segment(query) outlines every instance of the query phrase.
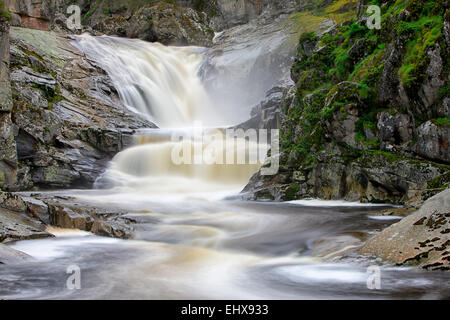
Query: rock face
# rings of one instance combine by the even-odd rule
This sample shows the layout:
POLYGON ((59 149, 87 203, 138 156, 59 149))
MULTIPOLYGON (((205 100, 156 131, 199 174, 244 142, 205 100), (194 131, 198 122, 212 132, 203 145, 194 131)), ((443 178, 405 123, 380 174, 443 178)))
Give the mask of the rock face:
POLYGON ((140 8, 134 13, 130 19, 125 19, 119 16, 114 16, 103 19, 92 26, 94 30, 110 35, 114 35, 125 36, 129 38, 137 38, 152 42, 159 42, 169 45, 186 45, 211 46, 214 33, 208 22, 206 14, 197 12, 193 9, 166 3, 160 3, 140 8))
POLYGON ((23 27, 49 31, 55 14, 55 7, 59 0, 5 0, 6 6, 11 14, 11 25, 23 27))
POLYGON ((15 130, 11 120, 11 112, 13 105, 11 96, 10 75, 10 69, 9 71, 10 61, 9 28, 10 28, 8 19, 2 14, 0 17, 0 189, 7 185, 14 184, 16 183, 17 175, 17 166, 16 143, 14 138, 15 130))
POLYGON ((367 243, 361 251, 362 254, 369 254, 390 261, 399 265, 418 265, 423 268, 431 270, 450 270, 450 189, 447 190, 431 198, 415 213, 405 218, 400 222, 385 230, 367 243))
POLYGON ((331 28, 321 34, 305 33, 301 36, 296 61, 292 70, 292 78, 296 83, 295 98, 283 99, 292 102, 280 104, 282 114, 280 168, 279 174, 274 176, 255 175, 245 190, 247 198, 254 199, 289 200, 314 197, 369 202, 386 202, 417 205, 428 198, 446 189, 450 182, 449 135, 448 91, 449 79, 448 67, 444 62, 449 60, 449 49, 445 34, 448 16, 448 10, 442 2, 427 2, 423 4, 434 8, 432 14, 411 0, 403 7, 391 1, 382 1, 385 10, 390 13, 384 16, 384 27, 380 30, 368 30, 364 16, 366 1, 360 1, 358 7, 361 14, 350 23, 331 28), (433 23, 415 28, 414 21, 436 19, 433 23), (434 30, 435 34, 430 40, 429 30, 434 30))

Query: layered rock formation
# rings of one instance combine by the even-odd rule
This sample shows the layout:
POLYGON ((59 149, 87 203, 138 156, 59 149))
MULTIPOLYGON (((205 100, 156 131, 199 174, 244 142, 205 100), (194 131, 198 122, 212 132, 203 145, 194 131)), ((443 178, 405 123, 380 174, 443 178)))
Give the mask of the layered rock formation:
POLYGON ((13 27, 11 34, 11 58, 9 59, 9 38, 7 33, 2 44, 2 78, 3 82, 1 122, 0 188, 8 190, 22 190, 37 187, 51 188, 90 187, 111 157, 131 143, 132 136, 136 129, 152 127, 151 123, 128 111, 122 104, 109 78, 103 70, 87 59, 70 44, 70 40, 54 33, 13 27), (11 59, 11 68, 8 67, 11 59))
MULTIPOLYGON (((292 70, 292 78, 297 86, 284 96, 281 106, 284 119, 281 131, 282 138, 281 169, 277 176, 262 176, 257 174, 246 189, 251 199, 290 200, 302 198, 345 199, 351 201, 405 203, 418 205, 424 200, 448 187, 450 178, 449 145, 450 138, 448 102, 449 60, 448 24, 449 14, 443 2, 411 1, 383 1, 383 24, 381 30, 367 28, 364 15, 320 35, 316 33, 306 33, 301 37, 297 60, 292 70)), ((365 13, 364 1, 357 6, 365 13)))

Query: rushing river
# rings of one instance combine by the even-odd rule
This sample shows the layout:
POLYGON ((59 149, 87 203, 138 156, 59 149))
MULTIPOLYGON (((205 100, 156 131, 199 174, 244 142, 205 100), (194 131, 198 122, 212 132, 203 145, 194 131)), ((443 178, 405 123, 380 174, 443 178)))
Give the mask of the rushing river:
MULTIPOLYGON (((397 218, 380 218, 371 214, 380 208, 346 203, 312 201, 289 203, 252 203, 241 201, 237 196, 252 175, 259 170, 261 163, 245 165, 176 164, 173 160, 173 148, 191 151, 194 157, 204 150, 196 148, 198 140, 188 133, 199 121, 204 127, 201 132, 208 137, 228 126, 236 124, 236 114, 241 114, 242 110, 215 108, 214 98, 209 96, 199 76, 204 50, 200 48, 174 48, 140 41, 103 37, 97 38, 85 35, 78 39, 77 45, 109 73, 125 105, 157 124, 161 129, 140 132, 136 137, 136 145, 115 156, 107 170, 97 183, 98 190, 57 192, 53 195, 71 195, 78 202, 101 207, 116 207, 127 213, 135 231, 133 240, 108 239, 77 231, 51 229, 57 238, 13 243, 11 247, 29 254, 33 259, 11 268, 0 266, 0 298, 9 299, 333 299, 450 298, 450 292, 442 283, 449 283, 450 274, 425 272, 410 268, 397 268, 357 255, 354 251, 373 234, 395 222, 397 218), (69 266, 78 266, 81 272, 81 290, 70 290, 66 287, 69 266), (368 289, 368 267, 374 265, 381 267, 381 290, 368 289), (187 136, 187 141, 173 141, 173 134, 187 136)), ((237 149, 250 154, 268 146, 260 143, 250 144, 238 144, 237 149)), ((225 144, 216 145, 215 151, 221 153, 228 139, 224 136, 225 144)))

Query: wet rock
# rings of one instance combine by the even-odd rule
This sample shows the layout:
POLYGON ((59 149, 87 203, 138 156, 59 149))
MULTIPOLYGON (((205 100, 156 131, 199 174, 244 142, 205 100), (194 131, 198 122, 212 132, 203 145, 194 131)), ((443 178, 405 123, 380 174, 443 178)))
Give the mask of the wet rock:
POLYGON ((26 206, 28 211, 31 215, 33 217, 37 219, 46 225, 50 225, 50 214, 48 206, 42 201, 39 200, 32 197, 21 197, 26 206))
POLYGON ((87 231, 91 230, 94 220, 91 216, 85 213, 77 212, 69 208, 50 205, 50 215, 51 225, 62 228, 69 229, 76 229, 80 230, 87 231))
POLYGON ((0 206, 0 242, 8 242, 21 240, 25 240, 38 239, 51 237, 53 236, 45 231, 45 226, 29 218, 25 213, 21 213, 5 209, 0 206))
POLYGON ((390 261, 399 265, 417 265, 423 268, 431 270, 450 270, 450 189, 448 189, 425 202, 423 206, 415 213, 405 218, 400 222, 392 226, 381 233, 368 242, 361 251, 362 254, 369 254, 390 261))
POLYGON ((121 217, 125 214, 118 211, 110 211, 105 208, 88 206, 75 202, 72 198, 58 200, 45 198, 41 200, 48 204, 50 215, 50 222, 52 226, 68 229, 76 229, 93 233, 100 236, 128 239, 132 237, 133 229, 130 225, 130 221, 121 217))

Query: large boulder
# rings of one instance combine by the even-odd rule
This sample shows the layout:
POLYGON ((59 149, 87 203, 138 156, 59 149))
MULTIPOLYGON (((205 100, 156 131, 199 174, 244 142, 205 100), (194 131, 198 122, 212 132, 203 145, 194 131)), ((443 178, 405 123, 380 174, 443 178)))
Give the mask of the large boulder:
POLYGON ((366 244, 361 251, 361 253, 375 256, 392 262, 398 265, 417 265, 426 269, 435 270, 450 270, 450 188, 426 201, 422 207, 415 213, 405 218, 400 222, 387 229, 375 237, 366 244))

